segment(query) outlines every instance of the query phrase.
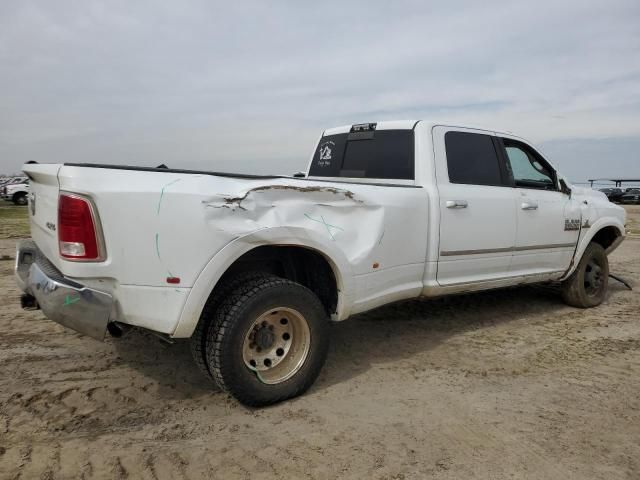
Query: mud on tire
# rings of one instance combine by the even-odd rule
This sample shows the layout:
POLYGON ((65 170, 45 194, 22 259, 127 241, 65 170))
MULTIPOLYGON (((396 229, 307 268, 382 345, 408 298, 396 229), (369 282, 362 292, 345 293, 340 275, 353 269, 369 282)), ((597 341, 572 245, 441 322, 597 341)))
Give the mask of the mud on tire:
POLYGON ((256 279, 265 277, 265 274, 258 272, 247 272, 236 275, 217 287, 209 298, 202 312, 197 326, 190 339, 190 348, 193 359, 203 374, 209 378, 213 379, 207 364, 207 334, 210 324, 214 319, 215 313, 223 299, 224 299, 232 292, 245 283, 256 279))
POLYGON ((242 284, 221 301, 215 313, 215 320, 209 323, 207 335, 207 364, 216 384, 247 406, 262 406, 275 403, 301 394, 311 386, 317 377, 326 359, 329 343, 329 322, 323 306, 315 294, 300 284, 274 276, 266 275, 242 284))
POLYGON ((562 295, 564 300, 568 305, 579 308, 588 308, 596 306, 602 303, 606 295, 608 284, 609 268, 607 256, 603 247, 596 243, 590 243, 587 247, 575 271, 562 285, 562 295))

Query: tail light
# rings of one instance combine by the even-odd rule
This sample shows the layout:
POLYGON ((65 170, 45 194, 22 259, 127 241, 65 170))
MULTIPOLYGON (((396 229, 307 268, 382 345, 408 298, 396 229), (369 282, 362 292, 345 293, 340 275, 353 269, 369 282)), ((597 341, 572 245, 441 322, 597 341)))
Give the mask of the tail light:
POLYGON ((98 219, 93 204, 88 198, 75 194, 61 193, 59 197, 58 210, 58 226, 57 226, 60 256, 70 260, 85 261, 101 261, 105 259, 103 242, 98 219))

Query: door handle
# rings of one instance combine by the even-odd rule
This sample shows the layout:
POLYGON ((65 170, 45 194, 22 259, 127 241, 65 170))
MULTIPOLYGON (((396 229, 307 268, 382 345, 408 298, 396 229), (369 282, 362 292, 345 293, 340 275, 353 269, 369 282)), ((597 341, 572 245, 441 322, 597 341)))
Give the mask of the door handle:
POLYGON ((538 208, 538 204, 539 203, 530 201, 528 202, 524 202, 521 204, 521 208, 524 210, 537 210, 538 208))
POLYGON ((469 203, 465 200, 447 200, 445 204, 447 208, 457 208, 455 209, 463 208, 467 208, 468 204, 469 203))

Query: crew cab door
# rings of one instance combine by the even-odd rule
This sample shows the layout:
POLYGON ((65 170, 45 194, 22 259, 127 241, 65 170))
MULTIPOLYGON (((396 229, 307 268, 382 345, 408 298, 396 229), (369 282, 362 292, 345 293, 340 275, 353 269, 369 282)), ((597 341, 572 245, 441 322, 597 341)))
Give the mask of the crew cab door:
POLYGON ((508 183, 508 177, 503 158, 499 153, 500 146, 492 132, 462 128, 438 126, 433 129, 433 134, 440 213, 440 226, 437 280, 440 285, 451 285, 494 280, 508 276, 516 233, 515 191, 508 183))
POLYGON ((581 222, 580 206, 578 202, 571 199, 568 194, 561 192, 557 176, 553 168, 534 148, 518 139, 502 137, 499 142, 506 160, 506 164, 514 183, 516 194, 516 203, 517 229, 513 259, 511 265, 511 274, 516 275, 544 274, 567 271, 574 253, 579 234, 581 222))

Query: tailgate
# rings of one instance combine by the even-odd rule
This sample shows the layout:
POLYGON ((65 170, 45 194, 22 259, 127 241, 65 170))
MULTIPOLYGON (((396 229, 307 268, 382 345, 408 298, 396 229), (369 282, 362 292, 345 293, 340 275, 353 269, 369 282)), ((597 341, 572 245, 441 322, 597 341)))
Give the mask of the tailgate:
POLYGON ((58 210, 58 195, 59 191, 58 172, 61 167, 61 164, 26 164, 22 170, 30 177, 29 190, 29 211, 31 235, 38 246, 48 259, 57 264, 58 258, 58 242, 56 229, 58 210))

